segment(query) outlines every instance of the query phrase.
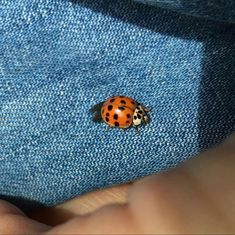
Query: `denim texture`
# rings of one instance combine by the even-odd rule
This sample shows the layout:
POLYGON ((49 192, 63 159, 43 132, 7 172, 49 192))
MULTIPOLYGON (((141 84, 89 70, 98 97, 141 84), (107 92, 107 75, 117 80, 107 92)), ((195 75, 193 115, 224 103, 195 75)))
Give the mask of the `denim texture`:
POLYGON ((233 23, 235 23, 235 1, 233 0, 135 0, 146 4, 154 5, 168 9, 172 10, 189 15, 192 15, 198 17, 202 17, 212 19, 218 21, 223 21, 233 23))
POLYGON ((39 0, 35 1, 23 0, 2 0, 0 7, 0 164, 0 197, 24 206, 31 204, 53 205, 91 190, 129 181, 173 167, 190 157, 205 149, 218 143, 235 130, 235 80, 235 47, 234 42, 235 28, 232 24, 220 23, 201 18, 197 18, 130 1, 86 0, 69 1, 55 0, 39 0), (133 128, 126 131, 118 129, 106 130, 105 124, 96 124, 92 122, 89 110, 92 106, 112 95, 127 95, 152 108, 150 124, 141 128, 138 136, 133 128))

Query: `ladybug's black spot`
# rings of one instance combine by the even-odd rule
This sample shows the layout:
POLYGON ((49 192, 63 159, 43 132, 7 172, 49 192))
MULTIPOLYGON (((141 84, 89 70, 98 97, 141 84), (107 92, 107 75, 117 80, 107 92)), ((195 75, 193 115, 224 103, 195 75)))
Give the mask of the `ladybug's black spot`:
POLYGON ((126 101, 124 100, 119 101, 123 104, 126 104, 126 101))
POLYGON ((118 107, 118 109, 122 111, 125 110, 125 107, 118 107))
POLYGON ((129 118, 132 116, 129 114, 126 115, 128 119, 129 118))
POLYGON ((131 122, 130 121, 126 121, 127 124, 131 122))
POLYGON ((109 111, 111 111, 113 107, 112 105, 109 105, 108 108, 109 111))
POLYGON ((108 123, 109 122, 109 118, 106 117, 105 119, 108 123))
POLYGON ((114 97, 113 99, 110 100, 111 103, 115 101, 114 97))
POLYGON ((134 116, 135 121, 137 118, 137 116, 134 116))
POLYGON ((137 112, 140 114, 142 114, 144 112, 141 110, 137 112))
POLYGON ((116 121, 118 119, 118 115, 116 114, 115 113, 113 117, 116 121))
POLYGON ((106 116, 109 116, 111 114, 107 113, 106 112, 106 116))
POLYGON ((133 104, 135 104, 135 102, 133 101, 130 102, 133 104))
POLYGON ((114 123, 117 128, 119 125, 119 124, 120 123, 116 122, 114 123))

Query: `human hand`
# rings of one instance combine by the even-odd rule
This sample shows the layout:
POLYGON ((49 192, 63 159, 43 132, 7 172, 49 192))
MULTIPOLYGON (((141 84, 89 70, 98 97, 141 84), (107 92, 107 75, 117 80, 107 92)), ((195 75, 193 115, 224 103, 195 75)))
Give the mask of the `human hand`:
MULTIPOLYGON (((152 176, 146 177, 131 184, 117 188, 121 193, 118 200, 114 197, 101 203, 106 205, 94 205, 87 209, 88 214, 84 214, 84 207, 82 212, 79 202, 82 199, 79 197, 54 208, 48 209, 44 211, 48 216, 45 222, 50 225, 56 208, 60 211, 67 209, 67 216, 63 217, 63 212, 57 219, 65 222, 61 224, 50 226, 38 222, 26 216, 18 209, 5 201, 1 201, 0 206, 0 234, 27 234, 31 233, 48 234, 63 234, 116 233, 132 233, 136 234, 141 233, 179 234, 208 233, 235 233, 235 135, 234 135, 224 143, 217 147, 199 155, 198 157, 190 159, 181 165, 175 168, 152 176)), ((92 195, 99 195, 104 198, 107 193, 114 189, 106 190, 93 193, 92 195)), ((90 194, 88 194, 82 197, 84 202, 90 194)), ((37 218, 34 214, 32 217, 37 218)))

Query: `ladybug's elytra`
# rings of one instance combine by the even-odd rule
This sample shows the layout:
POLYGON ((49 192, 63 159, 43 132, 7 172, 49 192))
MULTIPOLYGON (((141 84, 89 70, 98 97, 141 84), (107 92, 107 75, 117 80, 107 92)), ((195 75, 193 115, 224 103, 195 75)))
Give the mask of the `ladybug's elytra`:
POLYGON ((99 122, 103 121, 111 127, 116 127, 125 129, 131 127, 131 126, 136 127, 142 124, 147 124, 150 120, 148 115, 149 109, 140 104, 135 100, 129 97, 123 96, 114 96, 109 98, 105 101, 98 104, 94 106, 91 110, 94 114, 93 121, 95 122, 99 122))

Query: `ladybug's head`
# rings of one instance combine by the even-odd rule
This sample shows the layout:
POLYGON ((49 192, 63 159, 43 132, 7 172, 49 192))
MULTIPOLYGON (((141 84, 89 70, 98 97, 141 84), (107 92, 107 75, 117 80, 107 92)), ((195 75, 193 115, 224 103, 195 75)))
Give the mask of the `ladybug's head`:
POLYGON ((136 108, 133 115, 133 126, 138 126, 142 124, 148 124, 150 121, 150 117, 149 119, 148 112, 151 111, 147 108, 139 104, 136 107, 136 108))

